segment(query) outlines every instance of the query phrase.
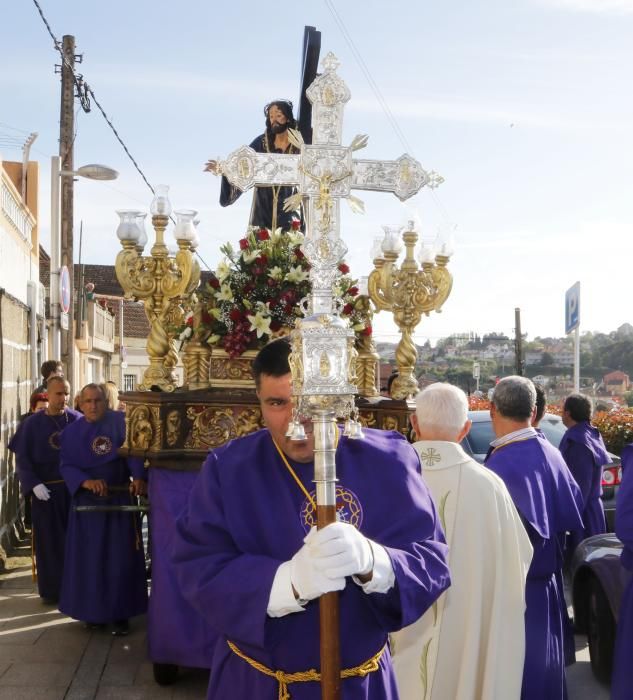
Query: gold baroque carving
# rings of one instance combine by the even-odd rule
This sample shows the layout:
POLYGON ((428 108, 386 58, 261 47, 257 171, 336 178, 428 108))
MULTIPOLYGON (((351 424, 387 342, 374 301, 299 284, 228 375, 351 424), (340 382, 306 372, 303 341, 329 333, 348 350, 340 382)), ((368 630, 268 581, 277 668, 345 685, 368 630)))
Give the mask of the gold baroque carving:
POLYGON ((149 450, 154 434, 154 430, 150 421, 150 411, 147 406, 143 405, 134 408, 130 415, 129 422, 130 445, 132 449, 145 450, 149 450))
POLYGON ((201 410, 196 407, 190 406, 187 410, 187 418, 194 422, 190 432, 185 441, 184 447, 191 449, 215 448, 232 439, 246 435, 261 427, 261 413, 259 409, 250 407, 238 408, 229 407, 225 408, 208 408, 201 410))
POLYGON ((177 443, 180 436, 181 426, 181 416, 179 410, 172 410, 167 413, 166 420, 166 436, 165 440, 167 445, 170 447, 174 447, 177 443))

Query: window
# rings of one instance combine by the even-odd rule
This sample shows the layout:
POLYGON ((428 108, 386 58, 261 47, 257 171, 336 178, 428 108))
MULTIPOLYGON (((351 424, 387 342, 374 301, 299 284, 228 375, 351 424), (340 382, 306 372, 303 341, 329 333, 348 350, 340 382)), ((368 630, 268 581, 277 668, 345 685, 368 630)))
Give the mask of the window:
POLYGON ((126 392, 135 390, 136 376, 133 374, 125 374, 123 378, 124 379, 123 384, 123 390, 126 392))

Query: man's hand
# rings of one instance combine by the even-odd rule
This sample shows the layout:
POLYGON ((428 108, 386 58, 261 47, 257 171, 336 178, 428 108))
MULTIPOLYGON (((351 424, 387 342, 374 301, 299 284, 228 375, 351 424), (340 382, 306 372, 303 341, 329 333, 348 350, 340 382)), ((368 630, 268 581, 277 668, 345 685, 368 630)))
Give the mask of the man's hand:
POLYGON ((221 174, 218 161, 216 160, 208 160, 203 171, 204 172, 210 172, 215 175, 219 175, 221 174))
POLYGON ((81 487, 92 492, 95 495, 104 497, 108 495, 108 487, 106 481, 102 479, 89 479, 82 482, 81 487))
POLYGON ((33 487, 33 493, 36 497, 38 499, 42 501, 46 501, 50 500, 50 491, 42 482, 33 487))
POLYGON ((134 479, 130 484, 129 491, 132 496, 143 496, 147 494, 147 482, 142 479, 134 479))
POLYGON ((316 531, 309 544, 313 553, 315 569, 328 577, 334 579, 350 576, 356 576, 364 583, 371 581, 374 562, 373 552, 369 540, 352 525, 348 523, 337 522, 331 524, 320 530, 316 531))
POLYGON ((312 543, 317 530, 313 528, 305 539, 304 544, 293 557, 290 562, 290 577, 293 589, 297 598, 306 601, 317 598, 326 593, 345 589, 346 582, 343 577, 332 577, 328 576, 317 568, 312 543))

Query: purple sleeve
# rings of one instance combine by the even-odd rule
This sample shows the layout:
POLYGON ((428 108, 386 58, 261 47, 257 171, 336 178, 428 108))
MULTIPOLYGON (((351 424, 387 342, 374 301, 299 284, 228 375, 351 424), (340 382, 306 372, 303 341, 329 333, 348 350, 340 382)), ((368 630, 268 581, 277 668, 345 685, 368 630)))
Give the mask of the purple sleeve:
POLYGON ((622 480, 616 498, 615 533, 627 548, 633 548, 633 446, 627 446, 622 453, 622 480))
POLYGON ((586 508, 588 504, 592 489, 593 472, 595 467, 593 453, 585 446, 576 442, 570 441, 567 445, 563 455, 571 473, 579 487, 582 495, 583 507, 586 508))
POLYGON ((391 632, 411 624, 420 617, 450 585, 450 574, 447 563, 448 548, 438 519, 433 501, 425 484, 419 476, 411 474, 402 484, 396 499, 399 503, 398 514, 376 541, 384 546, 391 560, 395 576, 395 586, 385 594, 375 593, 367 595, 365 599, 386 631, 391 632))
POLYGON ((28 495, 37 484, 41 483, 41 479, 36 475, 32 458, 29 447, 33 445, 34 436, 31 436, 27 418, 18 428, 8 447, 16 454, 16 469, 19 481, 24 495, 28 495))
POLYGON ((136 480, 138 479, 147 480, 147 475, 148 471, 144 465, 144 461, 142 458, 134 457, 128 457, 127 460, 128 467, 133 479, 136 480))
POLYGON ((207 459, 192 489, 188 504, 178 520, 172 548, 172 556, 178 581, 184 597, 194 606, 213 628, 230 638, 259 647, 264 646, 269 596, 276 571, 282 562, 270 557, 245 553, 239 550, 228 529, 221 497, 221 489, 217 476, 217 457, 212 453, 207 459))

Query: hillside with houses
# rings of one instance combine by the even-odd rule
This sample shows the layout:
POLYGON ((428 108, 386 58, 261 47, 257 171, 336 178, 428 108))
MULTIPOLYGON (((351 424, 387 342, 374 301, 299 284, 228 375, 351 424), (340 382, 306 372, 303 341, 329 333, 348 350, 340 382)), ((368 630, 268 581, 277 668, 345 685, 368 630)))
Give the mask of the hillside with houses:
MULTIPOLYGON (((421 386, 436 381, 450 381, 471 394, 477 388, 472 368, 477 364, 480 372, 479 389, 484 392, 493 387, 497 379, 517 372, 516 341, 502 333, 477 334, 472 332, 452 335, 438 341, 434 348, 428 341, 418 347, 417 375, 421 386)), ((633 325, 625 323, 610 333, 583 332, 580 338, 580 383, 582 391, 604 401, 608 405, 626 403, 633 405, 633 394, 630 379, 633 374, 633 325)), ((546 387, 551 401, 573 391, 573 373, 574 353, 572 336, 563 338, 537 337, 529 341, 523 336, 521 344, 521 365, 523 374, 546 387)), ((381 378, 383 387, 387 378, 395 366, 395 343, 376 343, 381 359, 381 378)))

